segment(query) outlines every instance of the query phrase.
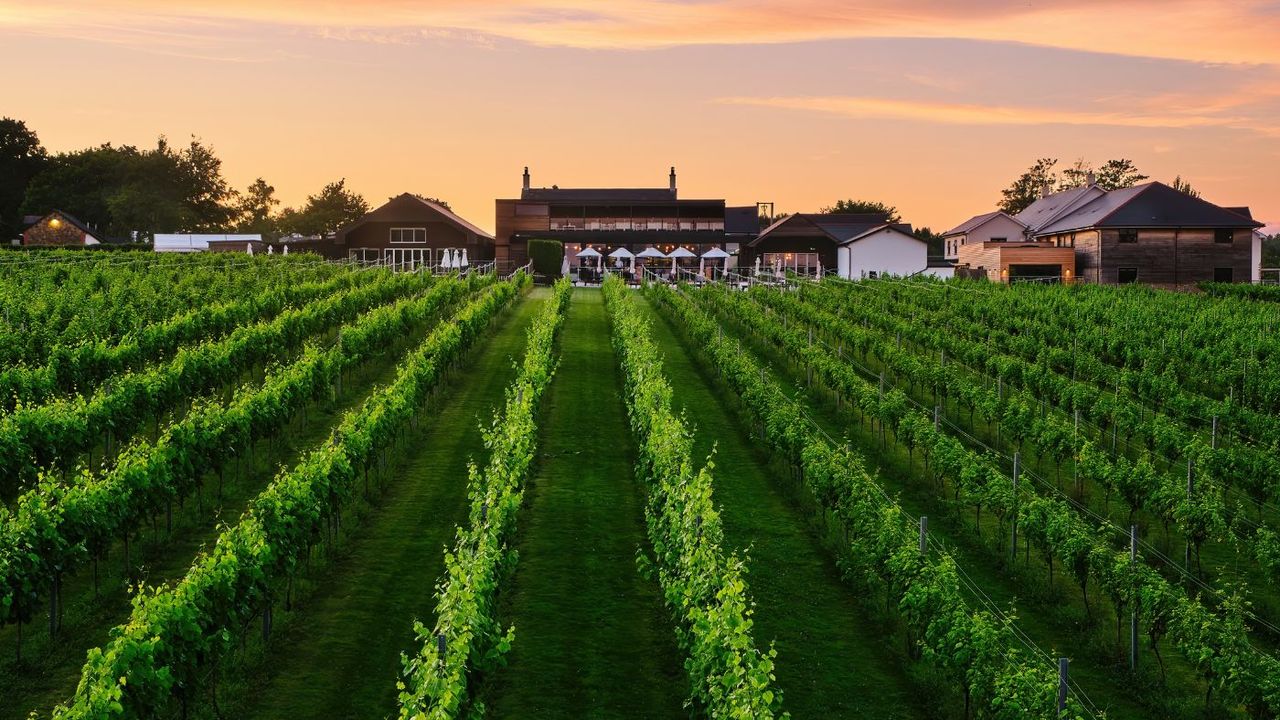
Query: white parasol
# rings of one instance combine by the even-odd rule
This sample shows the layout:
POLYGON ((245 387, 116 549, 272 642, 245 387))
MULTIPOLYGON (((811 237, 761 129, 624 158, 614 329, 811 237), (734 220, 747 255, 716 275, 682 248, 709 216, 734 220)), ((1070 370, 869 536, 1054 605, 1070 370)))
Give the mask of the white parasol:
POLYGON ((467 250, 464 248, 461 253, 461 258, 460 263, 461 267, 469 267, 469 262, 467 254, 467 250))
POLYGON ((286 243, 283 247, 283 252, 282 254, 286 256, 289 254, 289 248, 287 244, 286 243))
POLYGON ((247 254, 251 256, 254 254, 253 251, 253 247, 251 243, 246 243, 246 250, 247 254))
POLYGON ((563 256, 561 268, 560 272, 561 276, 567 276, 570 271, 569 257, 568 257, 567 253, 563 256))

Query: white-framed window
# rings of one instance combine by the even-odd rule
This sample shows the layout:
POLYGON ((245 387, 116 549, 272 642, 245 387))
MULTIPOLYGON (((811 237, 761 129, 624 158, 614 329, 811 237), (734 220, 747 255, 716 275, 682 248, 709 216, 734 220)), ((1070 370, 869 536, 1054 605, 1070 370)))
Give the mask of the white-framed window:
POLYGON ((390 243, 395 244, 420 244, 426 242, 425 228, 390 228, 390 243))

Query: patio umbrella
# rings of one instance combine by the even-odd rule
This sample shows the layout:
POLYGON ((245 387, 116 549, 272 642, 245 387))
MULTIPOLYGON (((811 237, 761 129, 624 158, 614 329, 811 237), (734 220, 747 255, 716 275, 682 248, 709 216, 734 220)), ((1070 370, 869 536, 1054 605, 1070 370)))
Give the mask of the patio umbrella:
POLYGON ((560 269, 561 276, 567 276, 570 271, 568 254, 564 254, 562 261, 561 270, 560 269))
POLYGON ((720 248, 716 247, 709 250, 701 256, 704 262, 707 259, 724 259, 724 272, 727 276, 728 267, 727 265, 730 254, 720 248))
POLYGON ((286 243, 283 247, 283 252, 282 254, 286 256, 289 254, 289 248, 287 244, 286 243))
POLYGON ((597 273, 602 272, 603 268, 603 256, 597 254, 597 273))
POLYGON ((251 243, 246 243, 246 250, 247 254, 251 256, 254 254, 253 251, 253 247, 251 243))
POLYGON ((762 257, 758 255, 755 260, 755 264, 754 273, 758 275, 761 271, 762 257))
POLYGON ((469 264, 469 262, 467 254, 467 250, 465 248, 462 250, 460 263, 461 267, 467 267, 469 264))
POLYGON ((702 258, 700 258, 700 261, 698 273, 699 276, 705 276, 705 256, 702 258))
POLYGON ((270 255, 274 255, 274 246, 268 245, 268 254, 270 255))
POLYGON ((677 259, 680 258, 697 257, 694 253, 683 247, 676 247, 672 252, 668 254, 668 257, 672 259, 672 269, 673 275, 677 270, 677 259))
POLYGON ((442 267, 447 270, 453 268, 453 251, 450 249, 446 249, 443 258, 442 263, 442 267))
POLYGON ((629 262, 629 271, 634 277, 635 269, 635 257, 636 256, 632 255, 629 262))
POLYGON ((625 248, 618 248, 608 254, 610 258, 615 258, 614 267, 620 269, 623 258, 628 258, 630 261, 630 268, 631 272, 634 272, 634 261, 635 255, 625 248))
POLYGON ((580 258, 585 257, 599 257, 602 255, 597 251, 590 247, 586 247, 577 253, 576 256, 580 258))

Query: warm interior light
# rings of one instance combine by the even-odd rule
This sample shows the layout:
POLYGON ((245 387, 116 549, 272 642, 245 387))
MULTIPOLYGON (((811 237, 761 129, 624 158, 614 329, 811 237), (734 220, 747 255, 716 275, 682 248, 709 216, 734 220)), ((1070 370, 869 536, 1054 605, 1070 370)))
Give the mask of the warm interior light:
POLYGON ((62 223, 59 218, 56 217, 51 219, 49 223, 50 227, 56 229, 60 227, 62 223))

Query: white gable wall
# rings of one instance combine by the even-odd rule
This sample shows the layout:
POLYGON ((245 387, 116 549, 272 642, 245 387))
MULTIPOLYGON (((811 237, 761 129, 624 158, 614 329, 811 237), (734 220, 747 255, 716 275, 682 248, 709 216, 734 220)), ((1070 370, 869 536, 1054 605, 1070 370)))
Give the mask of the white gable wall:
POLYGON ((923 240, 886 228, 836 248, 840 276, 852 280, 864 279, 874 272, 879 276, 886 275, 906 276, 925 270, 927 263, 927 245, 923 240))
POLYGON ((958 259, 958 247, 965 244, 987 242, 994 238, 1002 237, 1011 243, 1023 240, 1024 227, 1006 215, 998 215, 963 235, 944 238, 944 257, 953 260, 958 259))

